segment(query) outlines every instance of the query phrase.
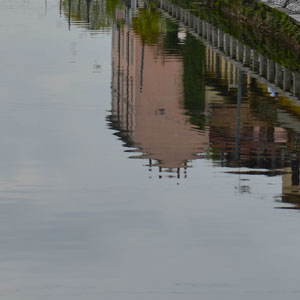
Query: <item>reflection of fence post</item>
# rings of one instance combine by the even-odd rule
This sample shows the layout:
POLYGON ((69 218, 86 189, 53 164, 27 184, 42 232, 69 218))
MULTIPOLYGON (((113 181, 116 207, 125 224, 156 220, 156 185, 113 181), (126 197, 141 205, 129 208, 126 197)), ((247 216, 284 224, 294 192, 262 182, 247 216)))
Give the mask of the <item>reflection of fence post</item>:
POLYGON ((218 30, 218 48, 223 48, 224 46, 224 37, 223 30, 222 32, 219 28, 218 30))
POLYGON ((202 23, 202 38, 205 39, 206 39, 207 35, 207 24, 204 20, 202 23))
POLYGON ((224 35, 224 51, 226 55, 229 55, 230 53, 230 37, 226 32, 224 35))
POLYGON ((283 77, 282 66, 281 66, 277 63, 275 63, 275 84, 279 86, 281 88, 283 88, 283 77))
POLYGON ((291 73, 293 74, 293 96, 299 97, 300 95, 300 74, 295 72, 291 73))
POLYGON ((228 81, 228 63, 226 59, 224 62, 224 78, 225 82, 228 81))
POLYGON ((244 48, 243 44, 239 42, 237 48, 237 59, 238 61, 243 62, 244 52, 244 48))
POLYGON ((267 60, 263 55, 259 55, 259 74, 264 77, 266 76, 267 70, 267 60))
POLYGON ((193 23, 192 24, 193 20, 193 14, 189 12, 187 12, 188 23, 187 21, 188 25, 188 27, 191 28, 193 23))
POLYGON ((290 91, 291 89, 291 85, 292 75, 290 71, 288 69, 284 68, 283 77, 283 90, 286 91, 290 91))
POLYGON ((206 27, 207 25, 207 40, 210 44, 212 41, 212 25, 208 23, 207 23, 206 27))
POLYGON ((232 59, 235 59, 236 57, 236 42, 235 38, 231 37, 230 46, 230 55, 232 59))
POLYGON ((195 16, 193 16, 193 29, 197 34, 197 23, 198 25, 197 21, 197 17, 195 16))
POLYGON ((234 78, 233 65, 232 63, 229 63, 230 67, 229 74, 229 86, 232 86, 234 82, 234 78))
POLYGON ((260 67, 259 61, 259 57, 258 53, 254 50, 253 49, 252 65, 252 70, 256 72, 260 71, 259 70, 259 65, 260 67))
POLYGON ((212 45, 215 47, 217 47, 218 43, 218 39, 217 30, 213 25, 212 30, 212 45))
POLYGON ((177 20, 179 19, 180 15, 180 10, 178 6, 175 8, 175 16, 177 20))
POLYGON ((198 35, 200 35, 201 37, 202 33, 202 22, 199 17, 198 19, 197 17, 197 31, 198 35))
POLYGON ((245 46, 244 47, 244 58, 243 63, 248 66, 250 65, 251 49, 249 47, 245 46))
POLYGON ((212 73, 215 73, 215 53, 211 47, 211 69, 212 73))
POLYGON ((218 54, 216 52, 215 59, 215 73, 217 78, 221 77, 220 76, 220 58, 218 54))
POLYGON ((210 54, 211 50, 212 49, 208 48, 206 49, 207 53, 207 71, 210 72, 211 72, 211 58, 210 60, 211 52, 210 54))
POLYGON ((274 63, 275 62, 269 59, 267 59, 267 80, 271 82, 274 82, 275 67, 274 63))

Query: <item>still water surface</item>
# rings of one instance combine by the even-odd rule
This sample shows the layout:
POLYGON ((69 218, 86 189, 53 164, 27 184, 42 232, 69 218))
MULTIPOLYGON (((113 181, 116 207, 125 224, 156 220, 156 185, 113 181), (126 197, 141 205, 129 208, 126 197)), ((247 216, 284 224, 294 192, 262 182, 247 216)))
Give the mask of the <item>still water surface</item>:
POLYGON ((119 4, 115 1, 1 0, 0 5, 0 66, 1 115, 0 122, 1 149, 0 164, 0 299, 88 299, 299 299, 300 238, 299 191, 299 156, 300 120, 297 108, 291 105, 288 98, 275 91, 276 87, 263 84, 248 74, 240 71, 188 33, 184 27, 154 9, 136 9, 136 4, 119 4))

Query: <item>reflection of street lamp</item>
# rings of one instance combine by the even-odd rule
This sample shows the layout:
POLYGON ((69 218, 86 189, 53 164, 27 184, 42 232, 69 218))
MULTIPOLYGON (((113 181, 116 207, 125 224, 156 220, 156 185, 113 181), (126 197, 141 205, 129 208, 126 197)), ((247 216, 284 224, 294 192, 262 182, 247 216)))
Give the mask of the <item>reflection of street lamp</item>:
POLYGON ((179 28, 177 35, 179 42, 179 44, 184 44, 187 36, 186 29, 184 28, 179 28))
POLYGON ((68 13, 68 19, 69 31, 71 28, 71 0, 68 0, 68 10, 69 8, 68 13))
POLYGON ((87 22, 89 25, 90 21, 90 8, 91 0, 86 0, 87 2, 87 22))
MULTIPOLYGON (((238 87, 237 104, 236 123, 236 133, 235 152, 235 161, 237 166, 239 166, 239 162, 240 156, 239 152, 240 144, 240 125, 241 117, 240 115, 241 111, 242 91, 242 72, 239 68, 238 73, 238 87)), ((251 193, 250 188, 248 185, 240 185, 241 179, 240 177, 241 175, 239 171, 239 184, 238 189, 241 194, 247 193, 251 193)))
POLYGON ((144 47, 145 47, 144 43, 142 43, 142 47, 141 60, 140 75, 140 93, 142 93, 143 85, 143 80, 144 64, 144 47))
POLYGON ((238 163, 239 159, 239 155, 240 137, 240 112, 241 108, 242 90, 242 71, 240 70, 238 70, 238 88, 237 105, 236 124, 236 138, 235 151, 235 155, 236 163, 238 163))

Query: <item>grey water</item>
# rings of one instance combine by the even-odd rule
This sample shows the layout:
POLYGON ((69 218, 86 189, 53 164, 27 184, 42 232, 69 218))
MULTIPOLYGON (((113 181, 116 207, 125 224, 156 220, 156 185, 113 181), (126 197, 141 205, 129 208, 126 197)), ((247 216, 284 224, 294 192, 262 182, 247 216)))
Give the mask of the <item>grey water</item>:
POLYGON ((147 3, 91 0, 71 0, 67 1, 1 0, 0 5, 0 231, 0 297, 5 300, 64 299, 132 299, 299 299, 300 200, 299 171, 300 111, 294 98, 240 70, 189 33, 187 29, 147 3))

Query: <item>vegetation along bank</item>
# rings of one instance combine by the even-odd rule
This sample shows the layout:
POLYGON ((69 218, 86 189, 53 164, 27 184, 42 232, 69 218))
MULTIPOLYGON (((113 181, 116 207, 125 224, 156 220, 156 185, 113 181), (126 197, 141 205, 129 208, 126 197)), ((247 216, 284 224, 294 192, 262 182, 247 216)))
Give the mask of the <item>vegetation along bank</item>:
MULTIPOLYGON (((286 5, 252 0, 198 0, 196 3, 188 0, 170 0, 170 1, 190 10, 203 19, 216 25, 225 32, 229 33, 247 45, 284 66, 294 70, 300 71, 300 23, 286 7, 286 5)), ((277 2, 280 0, 275 0, 273 2, 277 2)))

